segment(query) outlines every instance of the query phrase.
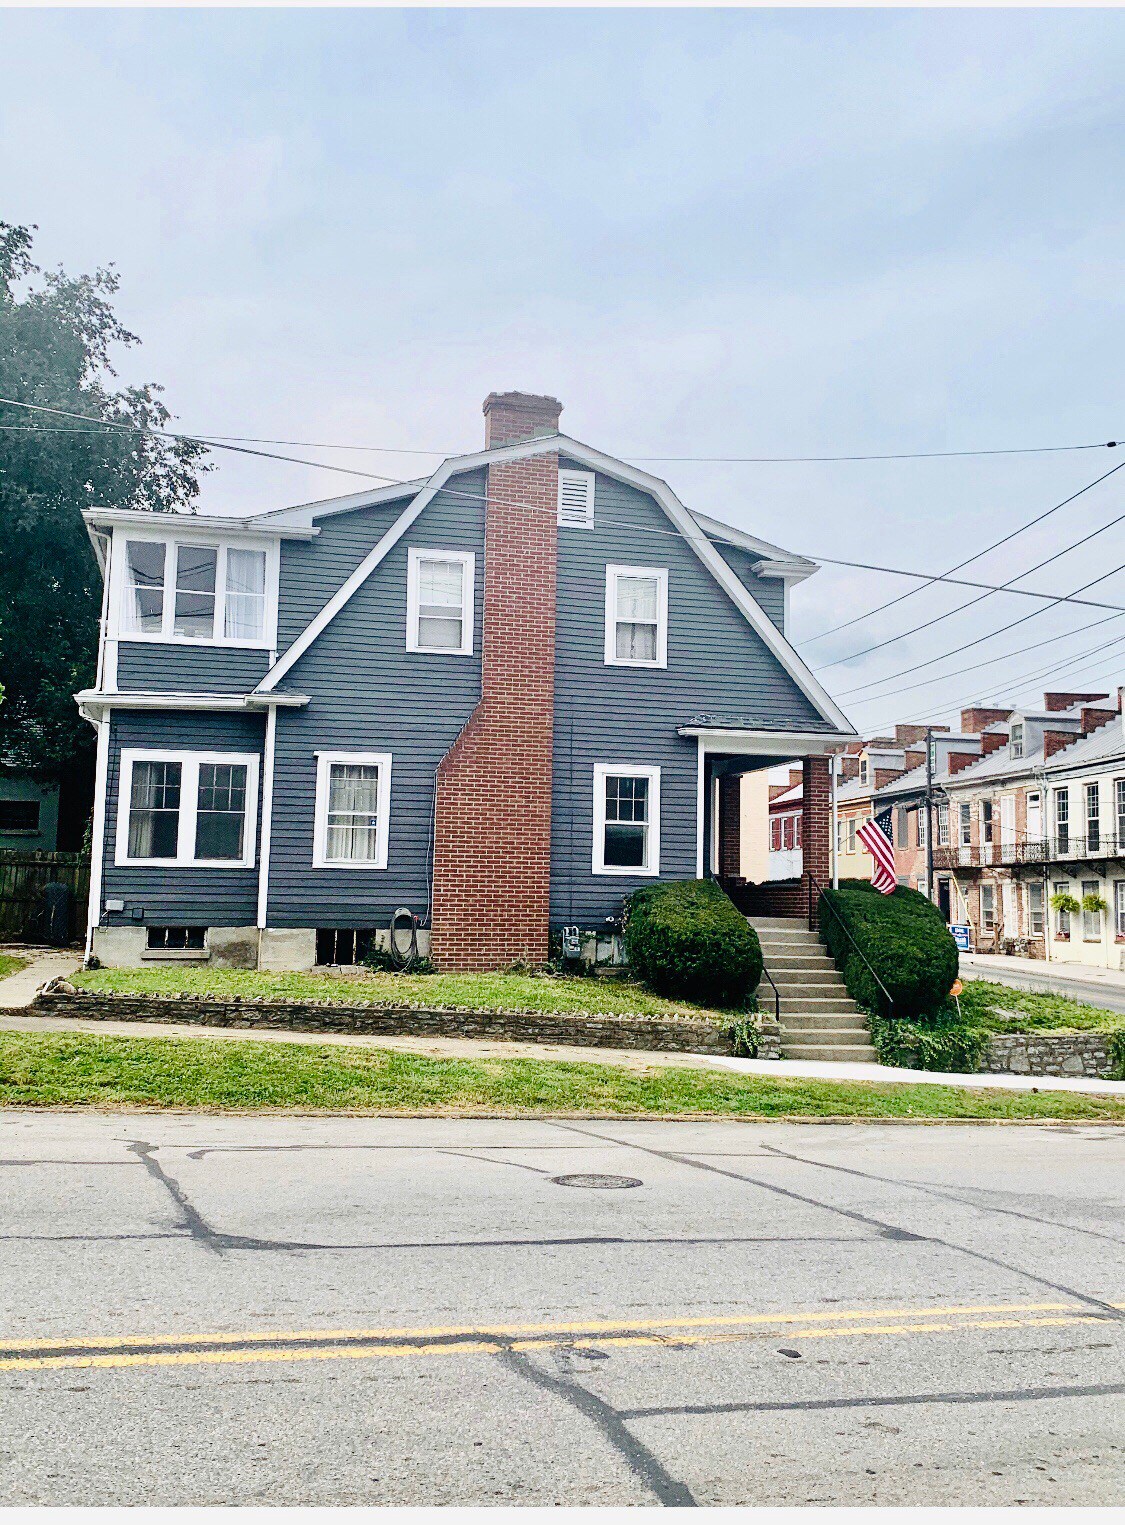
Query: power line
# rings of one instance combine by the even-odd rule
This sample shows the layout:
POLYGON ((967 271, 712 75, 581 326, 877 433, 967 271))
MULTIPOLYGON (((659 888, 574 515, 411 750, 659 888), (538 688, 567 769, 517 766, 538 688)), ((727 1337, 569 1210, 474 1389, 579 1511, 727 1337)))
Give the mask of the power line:
MULTIPOLYGON (((637 461, 659 463, 774 464, 801 464, 985 457, 1050 453, 1067 453, 1119 448, 1123 441, 1112 440, 1069 445, 961 450, 860 454, 768 456, 652 455, 629 454, 628 458, 637 461)), ((204 442, 232 442, 252 444, 274 444, 292 447, 445 457, 458 453, 443 449, 378 446, 362 444, 220 434, 180 434, 175 431, 162 431, 173 436, 204 442)), ((133 428, 141 432, 140 426, 117 425, 108 420, 90 420, 105 427, 133 428)), ((70 417, 85 418, 89 415, 63 414, 70 417)), ((18 428, 22 426, 0 426, 7 428, 18 428)), ((17 406, 32 405, 12 403, 17 406)))
POLYGON ((1054 562, 1125 520, 1125 512, 1116 518, 1013 577, 1008 582, 963 603, 911 629, 843 657, 821 665, 813 670, 817 672, 823 671, 877 651, 939 624, 956 614, 976 605, 997 592, 1023 592, 1014 588, 1013 584, 1054 562))
MULTIPOLYGON (((961 562, 948 569, 946 575, 959 571, 1034 527, 1104 481, 1125 466, 1122 462, 1092 482, 1087 484, 1067 498, 961 562)), ((927 583, 906 592, 878 606, 808 638, 807 643, 821 639, 876 615, 902 602, 923 590, 927 583)))
MULTIPOLYGON (((934 675, 918 682, 855 701, 864 704, 877 702, 964 675, 1012 658, 1024 656, 1031 651, 1065 640, 1067 636, 1052 635, 1046 639, 967 666, 962 665, 945 673, 934 675)), ((1069 634, 1083 635, 1105 624, 1122 618, 1122 614, 1111 614, 1069 634)), ((845 692, 837 697, 844 699, 861 694, 865 689, 878 686, 886 680, 881 679, 845 692)))
MULTIPOLYGON (((390 485, 407 485, 401 479, 284 456, 221 442, 217 437, 190 435, 175 431, 168 431, 101 420, 99 426, 172 439, 181 439, 247 454, 361 476, 390 485)), ((948 581, 957 585, 982 588, 990 591, 1009 591, 1007 584, 999 586, 880 565, 823 556, 801 558, 841 566, 933 581, 948 581)), ((602 523, 610 527, 626 528, 639 532, 668 536, 702 544, 728 545, 743 550, 738 542, 705 535, 691 536, 677 530, 665 530, 624 520, 602 519, 602 523)), ((439 490, 449 496, 485 503, 490 501, 535 512, 556 513, 555 509, 519 500, 499 499, 493 496, 452 488, 446 485, 439 490)), ((1120 606, 1031 590, 1011 589, 1015 594, 1048 600, 1052 603, 1075 602, 1091 607, 1120 610, 1120 606)), ((87 415, 0 397, 0 404, 76 419, 85 419, 87 415)), ((1056 448, 1088 448, 1084 447, 1051 447, 1056 448)), ((1038 568, 1031 568, 1023 577, 1038 568)))
MULTIPOLYGON (((881 681, 891 681, 935 664, 960 653, 1030 621, 1048 612, 1049 608, 1040 608, 1015 621, 1011 622, 924 662, 919 663, 893 674, 886 675, 881 681)), ((1063 596, 1057 602, 1063 602, 1097 584, 1104 581, 1125 569, 1125 562, 1074 590, 1072 594, 1063 596)))

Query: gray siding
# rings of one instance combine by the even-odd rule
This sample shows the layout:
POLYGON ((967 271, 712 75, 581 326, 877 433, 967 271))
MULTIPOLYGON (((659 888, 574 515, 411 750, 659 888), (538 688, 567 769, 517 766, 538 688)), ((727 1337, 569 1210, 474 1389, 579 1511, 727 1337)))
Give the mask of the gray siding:
MULTIPOLYGON (((131 910, 140 908, 144 925, 254 926, 256 919, 258 869, 114 866, 122 748, 136 747, 256 752, 261 756, 265 723, 262 715, 116 711, 111 718, 102 899, 123 898, 127 905, 124 913, 102 914, 103 925, 134 925, 131 910)), ((260 823, 255 829, 255 843, 259 840, 260 823)), ((261 785, 259 789, 259 824, 261 805, 261 785)))
MULTIPOLYGON (((268 924, 272 926, 383 926, 395 908, 404 905, 423 915, 429 910, 431 859, 430 837, 436 769, 479 700, 484 531, 483 502, 440 494, 286 677, 285 687, 311 696, 307 708, 278 711, 268 924), (312 865, 317 750, 375 751, 393 754, 387 870, 316 869, 312 865), (474 655, 467 658, 406 652, 407 559, 410 546, 476 552, 474 655)), ((324 532, 304 561, 306 582, 301 594, 310 619, 385 529, 384 515, 367 510, 324 521, 324 532)), ((484 493, 483 471, 455 478, 457 492, 484 493)), ((289 545, 283 550, 283 590, 298 580, 289 545)))
POLYGON ((662 510, 646 493, 597 474, 594 530, 560 530, 552 851, 552 923, 591 926, 619 910, 623 896, 649 879, 592 874, 593 769, 596 762, 656 765, 661 768, 661 878, 695 877, 696 869, 697 750, 695 740, 679 738, 677 728, 703 712, 740 716, 744 726, 766 729, 825 730, 829 728, 681 537, 676 536, 662 510), (613 667, 604 664, 605 569, 608 562, 663 567, 669 571, 668 667, 664 671, 613 667))
POLYGON ((318 521, 319 534, 310 541, 282 540, 280 550, 280 581, 278 639, 279 651, 284 652, 302 632, 400 515, 410 498, 363 509, 329 516, 318 521))
POLYGON ((724 543, 715 545, 715 549, 721 556, 776 627, 784 633, 784 584, 781 579, 760 577, 753 570, 754 563, 762 559, 758 553, 750 552, 740 547, 724 543))
POLYGON ((123 642, 118 649, 118 687, 121 691, 207 693, 249 693, 261 680, 269 669, 269 651, 245 648, 184 645, 168 642, 123 642))

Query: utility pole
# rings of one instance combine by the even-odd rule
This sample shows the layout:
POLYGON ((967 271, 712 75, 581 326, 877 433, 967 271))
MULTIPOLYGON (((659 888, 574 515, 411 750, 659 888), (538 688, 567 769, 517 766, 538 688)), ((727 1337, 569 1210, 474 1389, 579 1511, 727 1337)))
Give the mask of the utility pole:
POLYGON ((926 870, 927 898, 932 902, 934 898, 933 828, 934 824, 932 804, 933 788, 933 732, 931 727, 926 728, 926 795, 925 799, 926 821, 926 870))

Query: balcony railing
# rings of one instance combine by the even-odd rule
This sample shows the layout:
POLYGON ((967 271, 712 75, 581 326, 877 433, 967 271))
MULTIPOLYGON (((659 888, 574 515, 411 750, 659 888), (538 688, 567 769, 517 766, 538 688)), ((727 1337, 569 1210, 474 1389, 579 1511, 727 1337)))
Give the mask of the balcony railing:
POLYGON ((1007 841, 995 840, 991 843, 965 845, 935 845, 933 856, 935 869, 972 868, 1101 860, 1125 857, 1125 836, 1099 832, 1098 836, 1058 835, 1042 838, 1019 838, 1007 841))

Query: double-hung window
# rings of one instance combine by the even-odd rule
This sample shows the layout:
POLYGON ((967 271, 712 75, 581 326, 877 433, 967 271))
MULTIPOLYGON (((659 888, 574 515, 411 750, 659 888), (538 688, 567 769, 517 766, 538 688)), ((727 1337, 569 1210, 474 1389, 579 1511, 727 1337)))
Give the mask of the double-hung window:
POLYGON ((660 767, 640 767, 621 764, 597 764, 594 769, 592 869, 594 873, 639 876, 659 875, 660 819, 660 767))
POLYGON ((964 848, 971 847, 971 806, 969 802, 963 800, 959 805, 959 845, 964 848))
POLYGON ((1114 886, 1114 903, 1115 937, 1120 940, 1125 940, 1125 879, 1117 879, 1114 886))
POLYGON ((667 667, 668 569, 659 568, 606 565, 605 629, 605 664, 653 668, 667 667))
MULTIPOLYGON (((1067 909, 1060 907, 1056 909, 1056 921, 1055 926, 1056 936, 1063 938, 1069 938, 1070 932, 1070 913, 1067 909)), ((1053 885, 1053 897, 1070 896, 1070 886, 1068 881, 1056 881, 1053 885)))
POLYGON ((982 930, 991 931, 995 929, 996 923, 996 911, 995 888, 992 883, 982 883, 980 887, 980 910, 982 930))
POLYGON ((1024 756, 1024 727, 1022 723, 1016 723, 1011 726, 1010 743, 1010 757, 1016 761, 1024 756))
POLYGON ((407 651, 436 654, 472 655, 474 628, 474 580, 475 558, 473 553, 411 548, 408 557, 407 620, 407 651))
POLYGON ((1043 936, 1045 921, 1045 892, 1043 882, 1036 880, 1028 882, 1027 890, 1028 936, 1037 937, 1043 936))
POLYGON ((265 548, 189 541, 130 538, 125 539, 119 632, 124 638, 267 647, 272 643, 267 592, 267 552, 265 548))
POLYGON ((1102 934, 1101 910, 1089 910, 1084 902, 1100 898, 1100 883, 1096 880, 1086 880, 1081 883, 1083 906, 1082 917, 1083 939, 1087 941, 1099 941, 1102 934))
POLYGON ((391 770, 391 754, 381 753, 322 752, 318 754, 313 861, 315 867, 382 869, 387 868, 391 770))
POLYGON ((1062 788, 1055 791, 1054 799, 1055 813, 1056 842, 1057 851, 1061 854, 1067 854, 1070 850, 1069 788, 1062 788))
POLYGON ((126 749, 122 754, 115 860, 117 865, 140 864, 175 866, 253 867, 259 760, 256 755, 126 749))
POLYGON ((1100 789, 1098 781, 1085 784, 1084 794, 1086 811, 1086 848, 1088 853, 1096 853, 1100 851, 1101 845, 1100 814, 1100 789))
POLYGON ((937 806, 937 837, 939 846, 948 846, 950 842, 949 806, 947 802, 939 802, 937 806))
POLYGON ((985 799, 980 802, 981 832, 981 840, 983 845, 991 845, 993 841, 993 803, 991 799, 985 799))

